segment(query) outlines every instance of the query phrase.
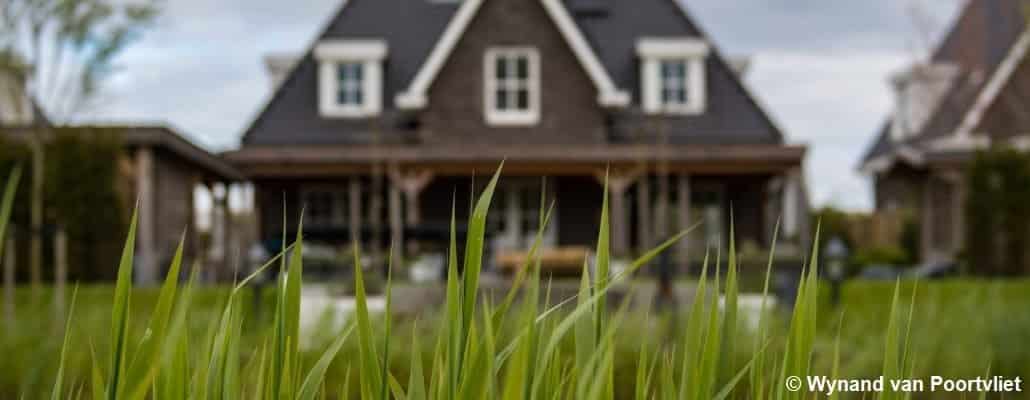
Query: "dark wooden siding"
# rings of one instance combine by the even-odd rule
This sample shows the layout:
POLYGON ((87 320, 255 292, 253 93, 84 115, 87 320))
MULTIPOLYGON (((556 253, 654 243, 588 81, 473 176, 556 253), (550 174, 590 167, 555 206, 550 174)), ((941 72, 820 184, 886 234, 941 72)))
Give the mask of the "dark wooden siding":
POLYGON ((519 0, 494 0, 485 2, 461 39, 430 89, 428 106, 421 116, 421 135, 426 144, 445 143, 490 144, 499 145, 519 143, 558 144, 600 143, 605 141, 605 117, 597 102, 597 90, 548 15, 539 2, 519 0), (540 52, 541 74, 541 121, 535 126, 518 128, 508 127, 498 128, 487 125, 484 118, 483 83, 484 53, 490 46, 534 46, 540 52))
MULTIPOLYGON (((158 223, 154 224, 156 260, 158 267, 167 268, 184 232, 196 233, 193 196, 195 187, 199 182, 199 173, 195 167, 165 151, 154 150, 154 183, 155 219, 158 223)), ((187 241, 185 251, 187 257, 197 256, 194 242, 187 241)))

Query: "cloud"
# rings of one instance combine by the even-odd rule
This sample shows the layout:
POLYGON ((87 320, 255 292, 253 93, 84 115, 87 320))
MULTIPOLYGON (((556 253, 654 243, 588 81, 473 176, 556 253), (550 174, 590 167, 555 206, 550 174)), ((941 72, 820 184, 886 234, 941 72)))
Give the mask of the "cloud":
POLYGON ((819 205, 829 204, 850 209, 867 209, 871 207, 872 200, 867 177, 858 175, 855 169, 863 152, 891 108, 892 98, 883 77, 911 60, 905 52, 871 51, 837 52, 803 51, 772 51, 756 54, 755 67, 748 80, 750 85, 787 133, 789 141, 808 144, 807 175, 813 202, 819 205))
MULTIPOLYGON (((919 39, 922 30, 911 15, 922 15, 934 37, 947 28, 961 0, 691 0, 686 4, 697 22, 712 35, 716 44, 727 54, 749 54, 755 57, 747 83, 792 141, 807 143, 810 149, 807 168, 810 191, 816 204, 833 204, 852 209, 867 209, 872 205, 868 179, 855 174, 858 159, 891 108, 891 98, 885 77, 930 47, 919 39)), ((158 25, 118 59, 124 71, 109 82, 104 102, 93 119, 169 123, 210 149, 221 150, 236 146, 241 133, 269 96, 270 88, 260 58, 269 52, 302 51, 339 6, 340 0, 281 1, 277 0, 170 0, 158 25)))

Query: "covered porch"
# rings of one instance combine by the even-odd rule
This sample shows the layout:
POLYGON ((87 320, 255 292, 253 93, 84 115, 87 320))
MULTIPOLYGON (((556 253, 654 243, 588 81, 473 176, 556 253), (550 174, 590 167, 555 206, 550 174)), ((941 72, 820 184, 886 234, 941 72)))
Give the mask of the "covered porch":
POLYGON ((394 146, 367 148, 247 148, 227 155, 255 182, 263 238, 280 237, 284 212, 288 230, 295 226, 300 207, 305 207, 305 235, 339 247, 356 241, 373 254, 392 248, 399 260, 413 260, 421 254, 444 252, 453 207, 460 225, 467 219, 472 200, 503 160, 504 167, 488 220, 489 249, 496 254, 522 251, 530 246, 538 229, 542 211, 553 201, 556 207, 542 241, 545 249, 592 248, 596 241, 606 175, 608 183, 612 248, 615 257, 625 259, 644 252, 679 231, 701 223, 687 239, 676 245, 673 261, 681 271, 701 261, 706 246, 726 247, 732 216, 739 245, 764 248, 771 243, 777 219, 781 218, 780 243, 791 242, 802 248, 808 243, 807 202, 801 172, 804 147, 780 146, 666 146, 665 151, 656 152, 654 146, 610 145, 570 149, 551 147, 515 148, 442 148, 394 146))

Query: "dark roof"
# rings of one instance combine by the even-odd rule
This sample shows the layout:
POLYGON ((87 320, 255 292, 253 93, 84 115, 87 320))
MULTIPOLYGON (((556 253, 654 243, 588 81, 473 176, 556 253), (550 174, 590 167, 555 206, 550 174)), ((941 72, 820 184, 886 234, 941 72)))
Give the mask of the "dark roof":
MULTIPOLYGON (((1025 29, 1023 0, 968 0, 961 13, 932 56, 930 63, 949 63, 959 67, 959 72, 951 89, 940 101, 931 116, 920 131, 904 144, 917 145, 929 139, 951 134, 957 129, 965 115, 1025 29)), ((891 119, 887 119, 863 158, 863 163, 889 152, 897 145, 889 137, 891 119)))
MULTIPOLYGON (((220 180, 239 181, 243 179, 243 175, 233 166, 219 157, 197 146, 170 128, 158 125, 79 125, 74 128, 118 131, 124 146, 129 148, 138 147, 153 147, 163 149, 193 165, 208 175, 220 180)), ((35 134, 32 127, 8 127, 0 129, 0 133, 16 140, 23 140, 28 135, 35 134)))
MULTIPOLYGON (((339 38, 381 38, 388 42, 389 52, 384 71, 384 116, 373 130, 384 133, 377 140, 388 142, 400 141, 395 128, 405 120, 395 109, 393 101, 397 93, 405 91, 461 3, 426 0, 348 0, 327 24, 316 40, 339 38)), ((674 0, 566 0, 575 21, 618 88, 633 93, 634 105, 639 105, 639 71, 635 47, 637 39, 644 37, 708 37, 674 0)), ((326 144, 361 144, 373 141, 369 121, 360 121, 322 118, 318 112, 318 68, 310 47, 245 132, 243 145, 326 144)), ((684 142, 781 144, 784 138, 778 128, 747 91, 736 74, 716 49, 708 60, 707 112, 701 115, 667 119, 673 141, 684 142)))

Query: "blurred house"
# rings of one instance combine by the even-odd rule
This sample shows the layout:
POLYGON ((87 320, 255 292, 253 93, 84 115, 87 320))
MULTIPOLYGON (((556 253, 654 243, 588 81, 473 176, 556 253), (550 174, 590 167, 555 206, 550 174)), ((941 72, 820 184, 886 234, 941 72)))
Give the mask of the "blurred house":
POLYGON ((896 107, 863 158, 860 169, 872 177, 875 188, 875 206, 878 211, 908 211, 917 214, 921 227, 921 257, 926 262, 952 259, 963 247, 964 228, 965 170, 977 151, 993 145, 1010 145, 1019 149, 1030 149, 1030 119, 1027 90, 1030 85, 1030 66, 1025 59, 1030 43, 1030 32, 1026 31, 1024 2, 1017 0, 974 0, 967 3, 953 26, 929 60, 918 62, 890 79, 896 91, 896 107))
MULTIPOLYGON (((139 205, 139 221, 134 275, 138 283, 147 284, 159 282, 185 232, 189 233, 186 239, 186 255, 190 261, 200 254, 200 233, 196 226, 198 208, 194 201, 195 188, 204 184, 215 194, 214 199, 212 225, 220 236, 211 240, 220 248, 227 247, 234 230, 225 227, 230 225, 225 194, 230 184, 240 181, 242 176, 232 165, 195 145, 170 128, 156 125, 52 127, 43 114, 14 82, 0 79, 0 115, 0 137, 25 143, 34 135, 39 135, 44 142, 52 140, 56 130, 78 134, 114 134, 119 136, 124 152, 118 161, 119 180, 117 189, 130 212, 134 203, 139 205)), ((213 260, 206 260, 211 267, 204 270, 208 278, 231 277, 227 270, 228 252, 223 250, 213 260)), ((111 265, 112 271, 118 266, 111 265)))
POLYGON ((764 247, 770 243, 777 218, 783 217, 781 240, 802 244, 808 241, 808 206, 802 171, 806 147, 786 144, 783 133, 750 94, 739 76, 747 67, 747 60, 726 58, 676 0, 461 0, 348 0, 301 56, 265 58, 275 93, 244 134, 242 148, 224 155, 255 183, 262 237, 275 244, 284 227, 293 228, 304 206, 306 238, 341 245, 357 238, 375 250, 394 242, 399 253, 438 248, 446 239, 453 203, 460 221, 467 217, 472 188, 481 189, 502 160, 505 166, 488 221, 494 250, 526 249, 538 229, 542 194, 557 204, 543 242, 548 248, 590 246, 596 241, 606 173, 611 200, 612 245, 615 256, 627 256, 654 246, 668 236, 701 220, 705 224, 676 249, 680 265, 700 260, 704 246, 727 245, 732 206, 738 240, 764 247))

